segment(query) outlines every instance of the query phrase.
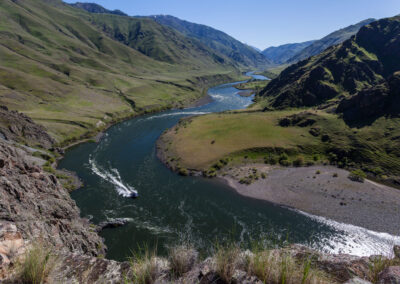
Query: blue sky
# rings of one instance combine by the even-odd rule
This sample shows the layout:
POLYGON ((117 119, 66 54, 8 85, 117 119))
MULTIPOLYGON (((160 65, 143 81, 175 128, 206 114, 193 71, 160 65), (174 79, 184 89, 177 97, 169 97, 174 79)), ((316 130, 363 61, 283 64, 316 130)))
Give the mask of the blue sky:
MULTIPOLYGON (((95 2, 109 9, 119 9, 130 15, 146 15, 169 14, 193 22, 207 25, 223 31, 241 41, 262 49, 274 45, 318 39, 337 29, 347 26, 368 18, 382 18, 400 14, 400 0, 246 0, 231 0, 227 1, 215 0, 115 0, 79 0, 83 2, 95 2)), ((65 0, 65 2, 73 3, 77 0, 65 0)))

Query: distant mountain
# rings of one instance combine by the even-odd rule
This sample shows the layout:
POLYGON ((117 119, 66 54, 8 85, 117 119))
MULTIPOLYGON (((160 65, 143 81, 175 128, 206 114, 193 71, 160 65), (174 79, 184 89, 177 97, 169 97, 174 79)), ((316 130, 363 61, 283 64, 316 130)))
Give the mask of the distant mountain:
POLYGON ((77 8, 83 9, 91 13, 108 14, 113 14, 123 16, 128 16, 128 15, 119 10, 109 10, 97 4, 93 3, 86 3, 76 2, 78 3, 70 4, 70 5, 77 8))
POLYGON ((290 66, 281 73, 278 78, 271 81, 261 93, 261 98, 263 98, 274 108, 313 106, 323 104, 327 107, 338 106, 337 111, 344 114, 345 119, 369 119, 375 115, 390 114, 400 115, 400 16, 373 22, 361 28, 356 36, 338 45, 329 48, 320 54, 290 66))
POLYGON ((295 55, 299 52, 301 51, 315 42, 314 40, 310 40, 312 41, 301 42, 303 43, 298 43, 286 44, 275 47, 271 47, 267 48, 261 52, 267 59, 276 64, 283 64, 285 63, 295 55))
POLYGON ((262 51, 262 50, 256 47, 249 45, 248 46, 252 48, 258 52, 261 53, 262 51))
POLYGON ((328 35, 321 39, 314 42, 310 45, 297 53, 287 60, 287 63, 294 63, 307 58, 311 56, 316 55, 322 52, 329 47, 343 42, 358 32, 360 28, 376 20, 371 18, 366 20, 365 20, 358 23, 339 30, 332 33, 328 35))
POLYGON ((223 32, 204 25, 192 23, 172 16, 164 15, 157 15, 150 17, 160 24, 174 29, 180 32, 186 36, 200 40, 203 43, 214 50, 219 52, 236 62, 247 67, 264 67, 269 65, 272 63, 251 47, 237 40, 223 32))

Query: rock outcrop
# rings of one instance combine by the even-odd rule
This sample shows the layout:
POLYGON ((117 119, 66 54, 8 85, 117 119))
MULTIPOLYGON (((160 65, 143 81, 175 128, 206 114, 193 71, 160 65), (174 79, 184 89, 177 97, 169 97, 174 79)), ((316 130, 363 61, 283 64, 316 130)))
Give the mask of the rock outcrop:
POLYGON ((35 123, 31 118, 22 113, 15 111, 10 111, 6 106, 0 106, 0 137, 9 141, 13 141, 35 147, 38 147, 48 149, 52 148, 55 141, 46 131, 44 127, 35 123))
POLYGON ((88 221, 80 218, 79 210, 74 202, 70 197, 67 190, 63 188, 55 176, 43 171, 40 167, 33 164, 28 158, 28 152, 0 141, 0 218, 1 222, 0 229, 15 225, 24 240, 33 240, 40 239, 50 244, 59 250, 92 255, 104 254, 104 246, 102 240, 90 225, 88 221))

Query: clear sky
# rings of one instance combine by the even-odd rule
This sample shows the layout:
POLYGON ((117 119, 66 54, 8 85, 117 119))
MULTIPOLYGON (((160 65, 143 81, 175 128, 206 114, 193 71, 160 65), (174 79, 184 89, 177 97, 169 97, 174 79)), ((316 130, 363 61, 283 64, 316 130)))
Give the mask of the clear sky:
POLYGON ((231 0, 227 1, 217 0, 106 0, 64 0, 69 3, 79 2, 95 2, 110 10, 118 9, 132 16, 137 15, 149 15, 166 14, 175 16, 182 19, 197 23, 204 24, 223 31, 241 41, 250 45, 263 49, 270 46, 321 38, 331 32, 368 18, 382 18, 400 14, 400 0, 246 0, 231 0))

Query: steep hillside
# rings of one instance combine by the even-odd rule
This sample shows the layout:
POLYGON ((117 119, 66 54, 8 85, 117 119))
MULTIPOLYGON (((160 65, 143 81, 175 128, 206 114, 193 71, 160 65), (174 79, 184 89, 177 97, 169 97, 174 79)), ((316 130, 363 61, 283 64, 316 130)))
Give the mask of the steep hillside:
POLYGON ((258 52, 251 47, 243 43, 220 31, 210 27, 185 21, 172 16, 164 15, 158 15, 150 17, 161 24, 172 28, 189 37, 195 38, 214 50, 219 52, 234 61, 246 67, 263 67, 267 66, 271 63, 258 52))
POLYGON ((159 24, 151 19, 147 18, 122 17, 107 15, 92 14, 90 20, 93 25, 110 37, 156 60, 163 61, 170 63, 184 63, 206 68, 208 66, 218 64, 234 64, 218 54, 196 39, 186 37, 172 29, 159 24))
POLYGON ((285 63, 295 55, 301 51, 315 42, 314 40, 310 40, 312 41, 301 42, 303 43, 298 43, 286 44, 275 47, 269 47, 262 51, 262 53, 267 59, 276 64, 283 64, 285 63))
POLYGON ((36 0, 16 1, 6 0, 0 2, 0 102, 13 110, 22 111, 47 128, 50 134, 60 143, 67 143, 81 138, 103 128, 111 122, 140 113, 176 106, 181 106, 202 96, 205 87, 213 82, 214 74, 226 74, 215 80, 226 80, 238 74, 234 68, 222 60, 206 47, 197 41, 190 39, 149 19, 139 19, 107 14, 92 14, 80 9, 74 8, 58 0, 36 0))
POLYGON ((97 4, 93 3, 86 3, 76 2, 78 3, 71 4, 71 6, 83 9, 91 13, 109 14, 113 14, 123 16, 128 16, 128 15, 119 10, 113 10, 113 11, 106 9, 103 7, 97 4))
POLYGON ((328 35, 321 39, 314 42, 310 45, 297 53, 287 60, 287 63, 294 63, 320 53, 329 47, 343 42, 358 32, 360 28, 376 20, 374 19, 368 19, 358 23, 344 28, 334 32, 328 35))
POLYGON ((267 105, 277 108, 312 106, 324 103, 336 104, 343 98, 352 96, 365 89, 375 87, 380 84, 387 84, 388 80, 396 71, 400 70, 400 16, 377 21, 360 29, 356 36, 339 45, 330 48, 318 55, 293 65, 286 69, 261 92, 261 97, 266 99, 267 105))

